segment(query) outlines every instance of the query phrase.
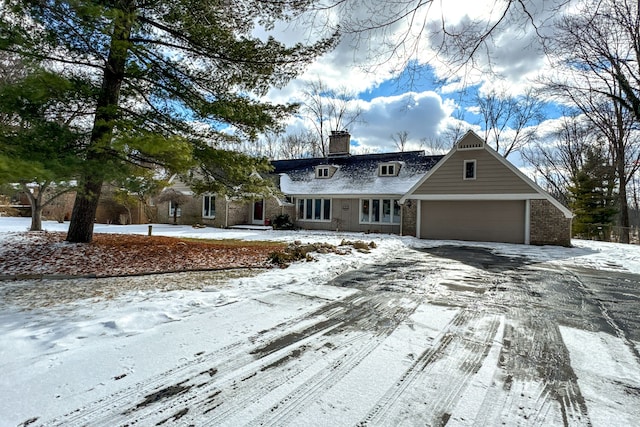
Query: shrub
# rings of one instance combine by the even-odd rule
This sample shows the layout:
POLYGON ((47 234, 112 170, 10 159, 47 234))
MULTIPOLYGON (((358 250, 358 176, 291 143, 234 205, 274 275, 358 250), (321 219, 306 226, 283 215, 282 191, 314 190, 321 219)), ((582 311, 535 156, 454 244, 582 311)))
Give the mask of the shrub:
POLYGON ((272 219, 272 224, 274 228, 275 229, 286 230, 290 230, 294 228, 294 225, 290 218, 288 214, 281 214, 272 219))

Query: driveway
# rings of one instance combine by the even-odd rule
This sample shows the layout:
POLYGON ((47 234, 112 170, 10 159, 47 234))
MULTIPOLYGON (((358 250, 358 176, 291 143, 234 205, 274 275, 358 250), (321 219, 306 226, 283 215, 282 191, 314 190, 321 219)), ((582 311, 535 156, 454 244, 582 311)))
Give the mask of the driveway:
MULTIPOLYGON (((291 425, 392 425, 640 425, 640 352, 640 275, 531 262, 526 256, 500 256, 480 246, 444 246, 399 251, 385 261, 342 274, 322 286, 338 297, 330 298, 321 292, 282 287, 233 305, 236 315, 241 309, 248 320, 252 317, 251 307, 259 305, 277 321, 264 322, 263 329, 252 329, 244 324, 218 324, 237 336, 222 345, 214 346, 140 381, 126 383, 116 392, 50 420, 35 419, 33 425, 268 425, 274 426, 291 425), (313 307, 297 314, 294 307, 313 307), (286 305, 288 314, 277 317, 286 305)), ((221 306, 216 314, 221 320, 230 306, 221 306)))

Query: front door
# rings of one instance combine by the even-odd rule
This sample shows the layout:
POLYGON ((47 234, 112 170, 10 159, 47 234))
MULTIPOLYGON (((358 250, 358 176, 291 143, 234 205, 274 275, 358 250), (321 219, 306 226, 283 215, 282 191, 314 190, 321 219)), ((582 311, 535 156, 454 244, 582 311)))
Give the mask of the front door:
POLYGON ((253 202, 253 213, 252 224, 257 225, 264 225, 264 201, 265 200, 261 199, 253 202))

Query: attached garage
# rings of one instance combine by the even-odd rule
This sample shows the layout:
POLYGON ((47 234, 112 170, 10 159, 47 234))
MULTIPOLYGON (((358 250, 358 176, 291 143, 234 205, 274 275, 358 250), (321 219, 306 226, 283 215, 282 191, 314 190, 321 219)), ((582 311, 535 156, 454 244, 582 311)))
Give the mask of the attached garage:
POLYGON ((415 216, 406 215, 406 229, 410 228, 410 220, 415 217, 415 231, 417 237, 428 239, 503 242, 507 243, 570 245, 572 213, 502 156, 490 147, 475 132, 469 131, 433 168, 400 199, 399 203, 406 206, 417 206, 415 216))
POLYGON ((526 217, 526 202, 521 200, 515 201, 488 201, 422 201, 420 208, 420 238, 431 239, 444 239, 517 243, 525 243, 526 217))

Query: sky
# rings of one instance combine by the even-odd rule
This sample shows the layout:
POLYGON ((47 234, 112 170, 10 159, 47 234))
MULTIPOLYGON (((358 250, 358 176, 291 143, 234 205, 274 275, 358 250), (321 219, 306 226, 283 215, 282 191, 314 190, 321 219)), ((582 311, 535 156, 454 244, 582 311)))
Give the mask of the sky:
MULTIPOLYGON (((334 89, 346 88, 356 97, 352 102, 362 110, 361 122, 350 127, 354 150, 365 152, 386 152, 396 150, 391 136, 401 132, 408 132, 410 149, 425 149, 425 141, 441 138, 448 127, 471 129, 483 135, 482 121, 474 101, 475 95, 486 93, 494 89, 517 95, 536 85, 536 79, 551 71, 547 59, 543 54, 533 28, 525 18, 517 1, 504 22, 474 58, 474 67, 454 67, 437 55, 432 47, 440 42, 442 20, 451 31, 471 22, 480 21, 493 22, 504 12, 506 2, 490 0, 434 0, 396 24, 385 28, 386 33, 368 33, 358 38, 347 34, 335 49, 319 58, 309 66, 306 72, 283 88, 271 91, 267 98, 276 102, 303 101, 302 93, 307 83, 320 80, 327 86, 334 89), (406 50, 387 60, 373 49, 385 46, 385 40, 396 40, 409 34, 409 40, 418 40, 416 45, 401 46, 406 50)), ((366 2, 347 2, 344 10, 331 9, 323 18, 334 23, 340 20, 339 16, 346 16, 375 24, 375 19, 383 20, 402 15, 402 10, 392 10, 390 3, 379 0, 366 2)), ((548 35, 554 15, 555 0, 532 0, 525 2, 528 12, 532 14, 540 33, 548 35)), ((276 33, 281 40, 292 43, 301 35, 309 36, 304 30, 313 26, 307 21, 300 25, 290 23, 276 28, 276 33)), ((548 121, 540 126, 543 134, 553 128, 561 110, 551 103, 545 111, 548 121)), ((287 131, 294 132, 310 126, 303 117, 297 116, 289 121, 287 131)), ((409 0, 394 3, 400 7, 417 3, 409 0)), ((314 14, 313 23, 321 23, 323 19, 314 14)))

